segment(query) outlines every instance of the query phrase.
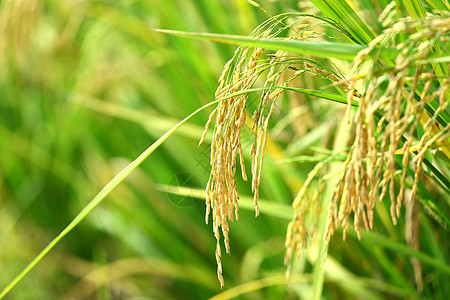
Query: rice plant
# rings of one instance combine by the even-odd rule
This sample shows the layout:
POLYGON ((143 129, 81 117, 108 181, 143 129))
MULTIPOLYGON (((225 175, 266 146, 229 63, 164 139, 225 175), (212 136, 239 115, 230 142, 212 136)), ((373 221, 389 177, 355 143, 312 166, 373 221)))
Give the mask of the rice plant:
POLYGON ((5 267, 0 277, 0 298, 124 299, 134 297, 172 298, 363 299, 446 299, 450 294, 448 244, 450 194, 449 169, 449 56, 450 8, 446 0, 410 1, 335 0, 287 1, 168 1, 66 2, 2 1, 0 11, 0 89, 5 98, 1 103, 0 149, 1 219, 0 260, 5 267), (211 221, 212 237, 204 223, 211 221))
MULTIPOLYGON (((267 40, 274 39, 291 50, 296 44, 282 41, 307 40, 321 36, 316 24, 311 25, 296 21, 285 25, 286 15, 277 16, 264 23, 247 39, 229 37, 193 35, 197 37, 256 46, 251 55, 248 48, 241 46, 236 50, 235 55, 225 66, 216 93, 216 99, 234 92, 251 88, 259 75, 268 70, 263 86, 264 90, 257 108, 253 114, 253 124, 251 128, 255 140, 250 151, 252 158, 252 188, 255 210, 258 216, 258 194, 269 123, 277 98, 297 76, 310 73, 323 78, 346 94, 347 101, 346 120, 348 128, 352 133, 348 138, 345 160, 335 172, 339 174, 331 200, 321 199, 325 184, 323 178, 334 182, 326 162, 319 162, 309 175, 293 203, 295 214, 289 226, 286 241, 287 250, 285 263, 289 265, 294 252, 300 255, 311 233, 315 231, 319 214, 329 206, 323 240, 329 241, 336 228, 342 227, 344 241, 352 218, 357 236, 361 240, 361 227, 368 230, 373 228, 375 203, 389 197, 391 221, 396 225, 404 202, 410 212, 414 206, 420 178, 427 175, 436 181, 448 198, 449 187, 447 177, 424 156, 432 149, 441 152, 444 162, 448 162, 448 98, 449 89, 448 62, 449 14, 443 11, 430 16, 396 18, 395 2, 391 2, 385 9, 378 20, 383 29, 377 36, 372 38, 370 27, 360 33, 357 26, 365 23, 352 13, 355 23, 341 23, 330 17, 326 22, 358 44, 367 43, 367 47, 354 56, 347 79, 338 78, 338 71, 325 70, 313 65, 321 63, 302 57, 286 55, 285 47, 257 62, 265 47, 276 48, 267 40), (314 194, 307 194, 307 190, 315 178, 317 182, 314 194), (288 38, 277 39, 278 33, 290 30, 288 38), (396 54, 386 57, 380 49, 389 49, 396 54), (280 79, 290 69, 296 72, 280 79), (313 222, 307 223, 307 215, 313 215, 313 222), (431 167, 422 173, 425 165, 431 167)), ((217 241, 216 254, 219 282, 223 284, 219 227, 223 235, 226 252, 230 253, 228 220, 238 219, 238 194, 235 183, 236 159, 239 155, 243 180, 247 180, 244 164, 240 139, 241 130, 245 123, 247 95, 223 100, 212 113, 206 126, 206 131, 213 117, 217 114, 211 153, 211 175, 206 188, 207 220, 212 206, 213 216, 213 230, 217 241)), ((411 247, 418 247, 418 213, 409 212, 406 217, 407 240, 411 247)), ((423 206, 447 231, 449 227, 447 212, 428 203, 423 206)), ((416 284, 419 291, 424 290, 420 262, 413 260, 416 284)), ((297 54, 303 50, 299 42, 297 54)), ((288 16, 303 18, 301 14, 288 16)), ((423 192, 429 194, 426 188, 422 186, 423 192)))

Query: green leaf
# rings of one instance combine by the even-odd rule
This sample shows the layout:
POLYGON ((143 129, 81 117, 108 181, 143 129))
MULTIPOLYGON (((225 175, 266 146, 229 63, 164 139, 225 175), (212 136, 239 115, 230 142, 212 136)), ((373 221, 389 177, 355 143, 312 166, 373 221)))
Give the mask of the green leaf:
MULTIPOLYGON (((260 47, 275 50, 281 50, 302 55, 311 55, 316 57, 333 58, 347 60, 351 60, 362 50, 366 49, 367 46, 351 44, 330 42, 317 42, 300 40, 282 39, 254 38, 243 36, 206 33, 185 32, 181 31, 156 29, 155 31, 176 36, 206 40, 228 44, 241 45, 249 47, 260 47)), ((387 48, 379 48, 378 51, 374 51, 369 54, 369 57, 377 56, 383 59, 394 59, 397 55, 399 51, 395 49, 387 48)))
POLYGON ((450 11, 450 5, 446 2, 443 0, 427 0, 428 3, 436 10, 438 14, 443 12, 445 11, 450 11), (442 12, 440 12, 441 10, 442 12))
POLYGON ((413 19, 420 19, 425 17, 426 16, 426 12, 421 0, 405 0, 404 3, 409 13, 413 19))
POLYGON ((2 291, 0 294, 0 300, 13 289, 34 267, 54 246, 74 228, 98 205, 102 202, 104 198, 136 168, 151 154, 170 136, 181 126, 192 117, 202 110, 222 100, 222 99, 213 101, 203 106, 179 122, 164 134, 133 161, 123 169, 99 192, 69 224, 66 228, 43 249, 25 268, 22 272, 17 275, 2 291))
POLYGON ((349 5, 346 1, 342 0, 311 0, 318 9, 328 17, 344 28, 358 43, 363 44, 368 44, 375 36, 373 32, 367 25, 356 13, 349 5))
MULTIPOLYGON (((362 232, 362 240, 371 243, 380 245, 386 248, 408 257, 414 257, 418 259, 425 264, 432 266, 439 270, 448 274, 450 274, 450 267, 444 262, 433 257, 428 256, 422 252, 414 250, 406 245, 396 242, 377 233, 371 232, 362 232)), ((356 238, 356 232, 352 231, 349 231, 348 234, 356 238)))
MULTIPOLYGON (((258 202, 259 208, 261 213, 270 216, 280 218, 280 219, 291 220, 294 211, 292 206, 281 203, 273 202, 259 198, 258 202)), ((159 185, 158 188, 161 191, 176 195, 188 197, 201 199, 206 200, 206 192, 202 189, 197 189, 189 187, 163 185, 159 185)), ((243 209, 250 210, 254 210, 254 201, 253 197, 241 196, 240 194, 239 203, 239 207, 243 209)))
MULTIPOLYGON (((279 87, 281 88, 299 93, 317 97, 343 104, 347 104, 347 100, 346 96, 329 92, 314 90, 301 88, 287 87, 279 87)), ((352 106, 357 107, 358 105, 358 101, 353 100, 352 105, 352 106)))
POLYGON ((265 88, 257 88, 253 89, 242 90, 211 102, 199 108, 175 125, 150 146, 140 155, 133 161, 118 173, 82 210, 56 238, 54 238, 29 264, 0 292, 0 300, 13 289, 34 267, 54 246, 74 228, 97 206, 103 201, 105 197, 135 169, 169 137, 179 128, 191 118, 204 109, 223 100, 247 93, 267 89, 265 88))

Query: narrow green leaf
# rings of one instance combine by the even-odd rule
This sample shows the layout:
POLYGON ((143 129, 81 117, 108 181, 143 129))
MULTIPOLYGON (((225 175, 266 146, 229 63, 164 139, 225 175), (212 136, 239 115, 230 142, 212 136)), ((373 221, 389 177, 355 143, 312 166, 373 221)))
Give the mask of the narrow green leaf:
POLYGON ((437 63, 449 63, 450 61, 450 56, 446 55, 448 56, 433 57, 427 58, 429 59, 419 60, 416 63, 416 65, 432 64, 437 63))
POLYGON ((311 0, 314 4, 320 10, 328 17, 344 28, 358 43, 363 44, 367 44, 376 36, 373 32, 367 25, 356 13, 348 4, 347 1, 341 0, 311 0))
POLYGON ((53 247, 75 227, 98 205, 101 203, 104 198, 136 168, 152 153, 170 136, 182 125, 192 117, 202 110, 222 100, 222 99, 211 102, 201 107, 174 126, 157 140, 132 162, 123 169, 98 193, 70 223, 66 228, 43 249, 25 268, 22 272, 21 272, 4 288, 0 294, 0 300, 13 289, 34 267, 53 247))
POLYGON ((169 130, 150 146, 140 155, 133 161, 123 169, 98 193, 68 225, 60 234, 56 237, 33 259, 0 293, 0 300, 11 291, 34 267, 54 246, 74 228, 97 206, 101 203, 104 198, 152 153, 169 137, 180 127, 195 115, 204 109, 223 100, 247 93, 262 90, 266 88, 256 88, 254 89, 243 90, 229 95, 220 99, 211 102, 201 107, 179 122, 169 130))
POLYGON ((443 11, 450 11, 450 6, 447 1, 441 0, 427 0, 428 3, 436 10, 438 14, 442 12, 439 11, 445 12, 443 11))
POLYGON ((426 16, 426 12, 421 0, 404 0, 404 3, 409 13, 413 19, 420 19, 425 17, 426 16))
MULTIPOLYGON (((274 217, 287 220, 291 220, 294 212, 292 206, 276 202, 273 202, 259 199, 258 202, 259 208, 261 213, 274 217)), ((158 190, 172 194, 182 196, 206 200, 206 194, 205 190, 201 189, 197 189, 188 187, 178 186, 162 185, 157 186, 158 190)), ((254 201, 253 197, 241 196, 240 194, 239 203, 239 207, 243 209, 250 210, 254 210, 254 201)))
POLYGON ((286 159, 281 160, 277 160, 276 163, 280 164, 299 163, 319 162, 340 161, 344 161, 346 157, 346 156, 343 155, 339 156, 330 156, 326 155, 322 156, 312 156, 306 155, 304 156, 298 156, 286 159))
MULTIPOLYGON (((275 50, 281 50, 302 55, 311 55, 317 57, 334 58, 346 60, 351 60, 362 50, 366 49, 368 47, 360 45, 330 42, 318 42, 297 40, 258 38, 253 38, 244 36, 203 33, 186 32, 171 30, 167 30, 157 29, 158 32, 184 37, 230 44, 241 45, 249 47, 260 47, 275 50)), ((379 48, 378 51, 374 51, 368 56, 373 56, 378 55, 378 57, 386 59, 393 59, 398 55, 398 50, 389 48, 379 48)))
MULTIPOLYGON (((335 102, 343 104, 347 104, 347 100, 346 96, 329 92, 300 88, 288 87, 281 87, 287 90, 288 90, 304 94, 321 98, 335 102)), ((353 100, 351 105, 355 107, 359 106, 358 101, 353 100)))
MULTIPOLYGON (((214 300, 235 299, 244 294, 260 290, 267 287, 279 285, 287 285, 286 277, 283 273, 282 275, 269 276, 259 279, 247 282, 242 283, 232 288, 226 290, 208 299, 210 300, 214 300)), ((310 274, 294 274, 289 282, 291 284, 299 284, 303 283, 310 282, 312 279, 310 274)))
MULTIPOLYGON (((411 248, 406 245, 396 242, 377 233, 371 232, 362 232, 362 240, 366 242, 371 243, 377 244, 394 251, 405 256, 410 257, 414 257, 418 259, 425 264, 435 267, 438 270, 450 274, 450 266, 444 262, 435 258, 429 256, 423 252, 417 251, 411 248)), ((357 238, 356 232, 350 231, 347 233, 355 238, 357 238)))

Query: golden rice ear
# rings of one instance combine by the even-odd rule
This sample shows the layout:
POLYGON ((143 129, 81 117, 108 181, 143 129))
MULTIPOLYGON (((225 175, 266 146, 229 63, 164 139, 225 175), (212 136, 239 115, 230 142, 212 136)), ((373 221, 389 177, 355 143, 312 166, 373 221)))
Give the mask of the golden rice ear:
MULTIPOLYGON (((250 153, 252 157, 251 167, 252 179, 252 190, 254 197, 255 215, 259 216, 259 187, 261 181, 269 121, 275 109, 276 100, 284 90, 276 85, 285 86, 306 71, 294 67, 298 70, 290 77, 281 80, 282 74, 294 64, 299 65, 303 60, 295 60, 290 57, 285 57, 284 51, 279 51, 265 59, 260 59, 265 49, 256 47, 252 52, 249 48, 239 47, 235 52, 234 57, 225 64, 224 69, 219 79, 219 85, 215 95, 217 99, 223 99, 211 114, 206 125, 200 143, 204 141, 206 132, 214 117, 215 123, 211 148, 211 171, 206 190, 206 222, 208 222, 209 214, 212 213, 214 235, 217 240, 216 253, 216 258, 218 266, 218 277, 222 286, 223 282, 221 259, 220 237, 222 233, 227 254, 230 250, 228 221, 232 221, 235 217, 239 221, 239 196, 235 183, 236 159, 239 157, 243 180, 248 180, 245 171, 244 156, 240 137, 241 131, 245 124, 247 113, 248 94, 244 93, 235 96, 238 91, 244 91, 251 88, 257 79, 263 72, 268 71, 265 82, 263 95, 253 114, 254 119, 250 132, 255 135, 255 141, 252 146, 250 153)), ((282 31, 276 25, 283 24, 278 18, 273 18, 254 33, 255 37, 275 38, 282 31)), ((333 80, 331 73, 321 70, 321 75, 326 76, 333 80)), ((285 29, 290 27, 285 24, 285 29)))
MULTIPOLYGON (((210 116, 205 128, 209 126, 214 115, 217 117, 211 147, 211 174, 206 188, 207 205, 206 220, 207 222, 211 209, 215 236, 217 243, 216 248, 217 274, 222 287, 224 283, 222 273, 220 236, 219 227, 223 235, 226 252, 230 253, 228 220, 239 219, 238 194, 235 182, 236 159, 239 154, 242 177, 246 180, 244 161, 240 136, 241 130, 245 124, 246 112, 246 104, 249 96, 245 94, 229 98, 230 95, 240 90, 249 89, 258 75, 256 68, 258 68, 257 61, 264 49, 259 48, 255 49, 248 60, 247 59, 250 49, 239 47, 234 58, 227 62, 219 81, 219 87, 216 93, 218 99, 224 98, 210 116)), ((207 133, 203 133, 202 140, 207 133)))
POLYGON ((287 230, 285 243, 286 251, 284 259, 284 262, 287 267, 287 277, 290 277, 291 264, 294 254, 296 254, 297 258, 300 258, 302 250, 307 247, 307 242, 314 232, 314 228, 318 221, 318 217, 320 213, 320 207, 319 194, 324 190, 324 185, 321 179, 318 179, 320 174, 324 173, 325 165, 323 162, 319 162, 308 175, 308 176, 302 187, 297 194, 293 202, 294 214, 293 218, 289 224, 287 230), (311 196, 310 191, 314 191, 311 196))
MULTIPOLYGON (((351 125, 356 129, 356 135, 344 166, 343 174, 335 190, 330 207, 327 234, 327 240, 332 235, 336 224, 343 227, 344 238, 347 232, 349 216, 353 214, 354 226, 359 238, 361 237, 360 226, 369 229, 373 227, 373 211, 376 200, 381 201, 388 196, 391 202, 390 211, 392 222, 396 225, 406 194, 407 168, 415 168, 412 187, 409 192, 408 201, 413 201, 416 193, 425 154, 433 145, 438 145, 450 136, 450 124, 436 131, 437 117, 448 105, 445 96, 449 89, 449 77, 438 79, 433 66, 415 64, 420 60, 428 57, 434 46, 433 42, 450 30, 450 17, 424 19, 420 22, 405 19, 385 30, 385 32, 372 41, 369 48, 358 55, 354 61, 354 70, 358 71, 371 51, 376 51, 376 45, 392 45, 399 34, 410 33, 410 38, 401 44, 401 50, 395 61, 395 70, 390 75, 388 85, 382 89, 379 78, 385 74, 377 69, 380 62, 374 59, 364 79, 354 74, 352 86, 357 83, 364 87, 359 103, 358 109, 351 120, 351 125), (412 146, 415 142, 416 129, 420 123, 424 131, 414 149, 417 153, 413 159, 412 146), (426 112, 425 106, 434 99, 439 99, 439 104, 431 115, 426 112), (426 79, 425 83, 420 91, 416 89, 420 81, 426 79), (396 156, 401 155, 401 165, 397 166, 396 156), (439 88, 432 90, 433 83, 438 83, 439 88)), ((352 100, 353 91, 349 91, 347 99, 352 100)), ((444 153, 450 157, 450 150, 444 149, 444 153)))

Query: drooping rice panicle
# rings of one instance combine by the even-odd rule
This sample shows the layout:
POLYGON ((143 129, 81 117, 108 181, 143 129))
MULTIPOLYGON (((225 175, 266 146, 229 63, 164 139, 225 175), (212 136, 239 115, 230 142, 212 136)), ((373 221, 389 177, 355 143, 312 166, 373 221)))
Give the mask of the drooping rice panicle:
MULTIPOLYGON (((329 217, 326 238, 330 238, 336 226, 342 226, 344 238, 348 229, 349 216, 353 214, 354 226, 359 238, 361 221, 365 228, 373 228, 373 211, 376 200, 382 201, 385 197, 391 200, 390 211, 392 222, 396 225, 405 196, 407 170, 412 162, 415 172, 411 189, 408 194, 409 201, 413 201, 421 174, 423 161, 426 153, 433 145, 441 145, 448 137, 449 124, 436 132, 439 114, 449 105, 446 97, 449 87, 449 77, 440 78, 433 73, 435 66, 415 65, 417 61, 427 58, 435 45, 433 41, 439 40, 441 35, 448 35, 449 16, 440 18, 431 18, 420 21, 405 19, 391 26, 373 41, 368 49, 362 51, 354 61, 354 69, 356 73, 366 60, 368 53, 376 50, 376 45, 394 46, 398 34, 411 33, 408 40, 397 46, 400 51, 394 62, 395 67, 388 77, 382 72, 376 72, 379 62, 375 59, 370 62, 371 68, 366 77, 361 79, 355 76, 353 82, 361 81, 363 88, 356 113, 351 119, 351 124, 356 130, 355 138, 344 167, 344 173, 338 183, 329 208, 329 217), (411 161, 411 147, 417 134, 416 129, 420 123, 425 131, 420 137, 415 156, 411 161), (426 109, 430 102, 436 99, 440 101, 430 116, 426 109), (427 79, 422 89, 418 90, 419 81, 427 79), (381 88, 381 83, 389 80, 385 89, 381 88), (431 87, 438 81, 438 90, 431 87), (401 154, 401 164, 396 160, 401 154), (398 181, 396 174, 401 174, 398 181), (411 70, 415 70, 411 78, 411 70)), ((354 98, 349 91, 348 96, 349 101, 354 98)))
MULTIPOLYGON (((253 115, 253 124, 250 131, 254 134, 254 142, 249 153, 252 158, 251 166, 252 182, 252 191, 254 195, 255 216, 259 214, 258 198, 262 175, 262 171, 270 119, 276 108, 276 101, 285 89, 276 86, 286 86, 293 80, 305 72, 295 65, 301 66, 305 60, 297 57, 291 57, 281 51, 267 55, 267 59, 262 58, 265 49, 261 48, 250 49, 241 46, 236 49, 235 54, 225 65, 219 80, 219 85, 215 93, 216 99, 223 99, 211 114, 205 127, 200 143, 204 141, 208 128, 215 117, 215 123, 210 158, 211 172, 206 189, 206 223, 212 213, 214 235, 217 240, 216 255, 219 282, 223 285, 220 238, 222 234, 226 252, 230 253, 228 220, 239 219, 239 196, 236 186, 235 176, 236 168, 236 160, 239 156, 241 170, 243 179, 248 180, 245 171, 244 156, 240 136, 247 115, 248 93, 237 93, 250 89, 261 74, 267 72, 264 88, 261 98, 253 115), (288 69, 291 73, 286 79, 282 76, 288 69), (293 75, 291 70, 295 70, 293 75)), ((265 22, 250 35, 254 37, 274 38, 287 30, 300 34, 290 25, 283 25, 287 17, 297 14, 285 14, 265 22)), ((337 76, 330 71, 315 64, 311 64, 312 70, 308 71, 333 81, 340 80, 337 76)), ((299 35, 291 37, 297 39, 307 39, 308 35, 303 36, 299 35)))

